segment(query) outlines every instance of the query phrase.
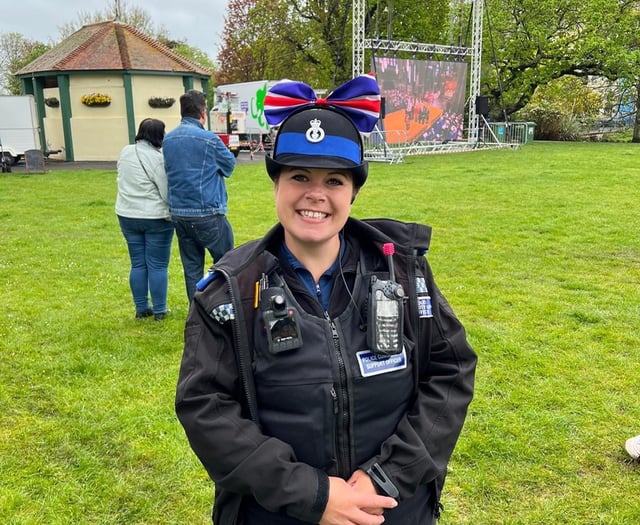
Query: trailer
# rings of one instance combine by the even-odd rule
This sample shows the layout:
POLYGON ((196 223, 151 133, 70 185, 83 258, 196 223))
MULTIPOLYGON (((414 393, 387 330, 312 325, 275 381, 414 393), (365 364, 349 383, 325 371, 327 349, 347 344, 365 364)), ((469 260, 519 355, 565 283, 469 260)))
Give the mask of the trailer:
POLYGON ((217 135, 232 153, 237 158, 240 151, 240 146, 239 139, 238 135, 232 134, 222 133, 216 132, 217 135))
POLYGON ((3 166, 12 166, 25 157, 25 152, 31 150, 41 150, 40 133, 35 101, 33 95, 0 95, 0 152, 3 166))
POLYGON ((220 85, 214 89, 214 105, 210 115, 213 131, 220 134, 237 135, 241 149, 252 149, 262 147, 268 148, 271 142, 270 128, 264 116, 264 100, 268 89, 278 82, 269 79, 239 83, 220 85))

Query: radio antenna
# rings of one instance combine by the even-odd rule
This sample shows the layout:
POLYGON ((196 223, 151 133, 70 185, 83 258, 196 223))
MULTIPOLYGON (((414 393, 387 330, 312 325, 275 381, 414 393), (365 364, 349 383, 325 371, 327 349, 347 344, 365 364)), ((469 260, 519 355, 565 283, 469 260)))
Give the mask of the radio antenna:
POLYGON ((390 282, 395 282, 395 275, 393 259, 392 257, 395 252, 395 248, 393 243, 384 243, 382 249, 383 247, 383 253, 386 257, 388 262, 390 277, 390 282))

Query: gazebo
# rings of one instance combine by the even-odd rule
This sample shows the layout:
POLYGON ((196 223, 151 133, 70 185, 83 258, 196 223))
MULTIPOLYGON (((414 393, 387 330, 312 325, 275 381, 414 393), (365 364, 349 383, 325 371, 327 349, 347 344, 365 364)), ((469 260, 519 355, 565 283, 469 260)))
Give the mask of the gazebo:
POLYGON ((41 142, 45 151, 61 151, 55 156, 68 161, 97 160, 116 160, 125 144, 133 143, 139 122, 145 118, 151 117, 163 120, 168 131, 180 122, 178 98, 188 89, 198 89, 207 93, 212 72, 176 53, 160 42, 147 36, 129 25, 116 21, 105 21, 86 25, 50 50, 19 70, 16 75, 21 81, 23 93, 34 95, 39 117, 41 142))

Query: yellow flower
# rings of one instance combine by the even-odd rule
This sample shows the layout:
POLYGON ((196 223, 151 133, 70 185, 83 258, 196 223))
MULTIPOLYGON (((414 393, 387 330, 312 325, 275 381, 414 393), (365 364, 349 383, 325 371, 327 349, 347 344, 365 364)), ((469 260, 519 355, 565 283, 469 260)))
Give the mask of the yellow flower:
POLYGON ((111 101, 111 97, 109 95, 101 93, 93 93, 81 96, 81 101, 84 105, 91 106, 102 106, 109 105, 111 101))

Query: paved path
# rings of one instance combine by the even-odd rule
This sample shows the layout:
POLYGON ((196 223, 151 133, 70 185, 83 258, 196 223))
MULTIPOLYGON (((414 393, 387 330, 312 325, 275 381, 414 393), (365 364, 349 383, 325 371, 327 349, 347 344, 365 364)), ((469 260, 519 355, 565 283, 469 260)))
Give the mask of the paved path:
MULTIPOLYGON (((45 159, 45 173, 50 171, 71 170, 99 170, 114 171, 118 168, 116 161, 84 161, 72 162, 50 159, 45 159)), ((258 153, 254 154, 254 160, 250 159, 249 152, 241 151, 237 159, 238 164, 253 163, 262 161, 261 157, 265 153, 258 153)), ((26 165, 23 159, 18 164, 11 166, 12 173, 27 173, 26 165)))

